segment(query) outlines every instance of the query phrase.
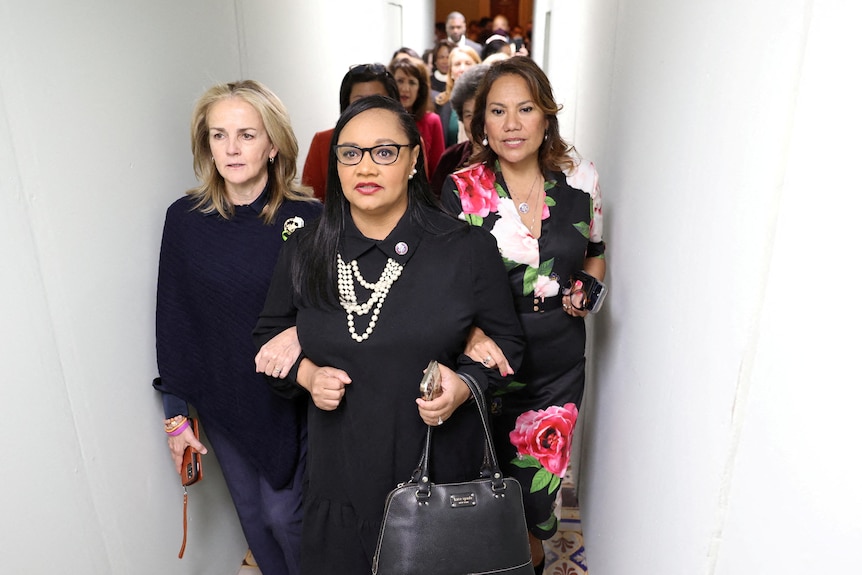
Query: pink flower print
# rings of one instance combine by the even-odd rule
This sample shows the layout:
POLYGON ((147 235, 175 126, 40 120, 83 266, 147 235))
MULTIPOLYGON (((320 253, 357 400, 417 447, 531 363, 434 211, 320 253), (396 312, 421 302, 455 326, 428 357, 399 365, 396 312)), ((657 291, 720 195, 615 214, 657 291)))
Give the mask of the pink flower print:
POLYGON ((553 297, 559 294, 560 290, 560 285, 558 281, 552 279, 548 276, 542 275, 538 275, 534 289, 534 295, 539 298, 553 297))
POLYGON ((514 428, 509 435, 510 442, 517 449, 519 456, 533 456, 549 472, 563 478, 569 465, 571 439, 577 418, 578 411, 574 403, 568 403, 563 406, 551 406, 544 410, 525 412, 518 417, 514 428))
POLYGON ((480 164, 452 174, 458 191, 464 213, 476 215, 484 218, 492 211, 497 211, 499 197, 494 185, 496 180, 494 173, 483 164, 480 164))
POLYGON ((512 200, 507 198, 498 198, 498 207, 499 219, 495 222, 491 232, 497 240, 497 245, 503 258, 521 264, 525 264, 534 268, 539 267, 539 251, 538 240, 531 235, 521 221, 516 208, 512 200))
POLYGON ((596 243, 602 242, 603 231, 602 198, 598 174, 593 162, 582 162, 573 169, 565 172, 567 184, 576 189, 582 190, 590 195, 592 202, 593 213, 590 225, 589 241, 596 243))

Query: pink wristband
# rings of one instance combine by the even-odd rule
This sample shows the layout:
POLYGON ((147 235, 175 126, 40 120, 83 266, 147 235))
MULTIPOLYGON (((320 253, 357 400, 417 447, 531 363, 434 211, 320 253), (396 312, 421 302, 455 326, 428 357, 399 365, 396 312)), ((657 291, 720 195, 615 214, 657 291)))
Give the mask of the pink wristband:
POLYGON ((184 430, 188 428, 190 424, 188 420, 187 420, 181 424, 178 428, 168 433, 169 436, 176 436, 181 434, 184 430))

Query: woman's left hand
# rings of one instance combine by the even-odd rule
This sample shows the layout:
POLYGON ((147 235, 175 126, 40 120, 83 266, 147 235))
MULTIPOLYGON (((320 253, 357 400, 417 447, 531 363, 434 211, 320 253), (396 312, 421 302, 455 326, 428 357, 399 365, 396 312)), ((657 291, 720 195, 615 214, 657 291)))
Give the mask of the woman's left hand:
POLYGON ((420 417, 427 425, 436 426, 441 425, 452 416, 455 410, 471 396, 471 392, 467 386, 456 373, 440 363, 439 368, 442 378, 442 393, 437 398, 427 401, 421 398, 416 399, 420 417))
POLYGON ((576 317, 585 317, 590 312, 585 309, 577 309, 579 308, 583 308, 585 294, 582 290, 576 290, 570 294, 562 296, 562 306, 564 311, 571 316, 576 317))
POLYGON ((284 379, 288 374, 301 351, 301 347, 298 339, 296 326, 283 331, 262 346, 255 358, 256 371, 277 378, 284 379))

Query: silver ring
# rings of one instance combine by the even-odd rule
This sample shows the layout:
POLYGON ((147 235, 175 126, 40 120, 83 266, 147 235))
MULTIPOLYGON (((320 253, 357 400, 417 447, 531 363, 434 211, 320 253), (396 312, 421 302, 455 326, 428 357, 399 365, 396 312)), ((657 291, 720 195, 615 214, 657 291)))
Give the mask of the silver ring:
POLYGON ((490 362, 491 362, 492 358, 491 356, 488 356, 484 358, 481 363, 485 366, 487 367, 490 362))
POLYGON ((277 368, 272 371, 273 375, 278 375, 280 372, 281 371, 280 368, 277 368))
POLYGON ((438 420, 437 424, 438 426, 442 425, 443 421, 442 416, 438 416, 438 420))
POLYGON ((567 304, 563 304, 562 306, 564 310, 568 310, 570 306, 567 304))

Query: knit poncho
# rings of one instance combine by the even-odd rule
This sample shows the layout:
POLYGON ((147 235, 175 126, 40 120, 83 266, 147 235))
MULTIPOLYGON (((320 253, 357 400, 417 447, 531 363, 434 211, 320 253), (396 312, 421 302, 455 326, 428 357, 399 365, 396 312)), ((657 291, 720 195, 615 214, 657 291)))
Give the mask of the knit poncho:
POLYGON ((251 334, 263 305, 276 259, 283 242, 284 221, 297 215, 307 223, 319 216, 321 205, 316 202, 286 202, 281 207, 273 225, 266 225, 259 216, 267 194, 265 190, 259 199, 249 206, 238 206, 230 219, 192 209, 194 200, 186 196, 178 200, 167 210, 160 255, 156 319, 156 340, 158 364, 161 382, 155 388, 185 400, 198 410, 204 427, 217 427, 234 441, 237 448, 246 454, 277 489, 288 485, 295 472, 298 460, 300 435, 306 408, 305 400, 287 400, 272 394, 262 374, 255 373, 254 357, 256 353, 251 334))

